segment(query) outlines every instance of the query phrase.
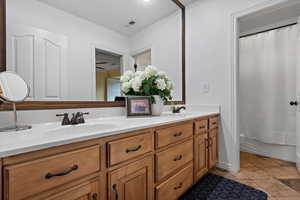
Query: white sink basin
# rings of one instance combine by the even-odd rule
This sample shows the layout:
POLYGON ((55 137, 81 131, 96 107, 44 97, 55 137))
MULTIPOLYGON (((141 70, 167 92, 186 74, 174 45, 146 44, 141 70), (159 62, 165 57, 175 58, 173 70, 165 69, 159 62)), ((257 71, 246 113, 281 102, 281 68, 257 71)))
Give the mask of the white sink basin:
POLYGON ((117 128, 117 125, 113 124, 109 124, 104 123, 100 124, 84 124, 76 125, 62 126, 58 128, 47 131, 46 133, 51 134, 82 134, 87 133, 85 134, 91 133, 95 133, 93 132, 108 130, 112 129, 117 128))

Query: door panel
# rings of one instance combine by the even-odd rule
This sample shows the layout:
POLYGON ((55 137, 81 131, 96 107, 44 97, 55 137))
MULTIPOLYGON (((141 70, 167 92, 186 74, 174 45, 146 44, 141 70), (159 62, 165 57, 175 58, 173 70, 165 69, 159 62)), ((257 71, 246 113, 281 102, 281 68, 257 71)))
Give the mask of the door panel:
POLYGON ((109 173, 109 200, 134 200, 136 199, 141 200, 153 200, 153 190, 154 192, 153 185, 153 158, 146 158, 136 162, 129 165, 116 170, 109 173))
POLYGON ((66 53, 67 45, 67 39, 65 36, 59 35, 43 30, 32 27, 19 25, 7 25, 7 70, 14 71, 24 78, 31 88, 30 98, 36 100, 64 100, 67 94, 67 87, 68 83, 67 74, 66 53))
POLYGON ((53 196, 45 199, 46 200, 100 200, 99 197, 100 197, 99 188, 99 182, 97 181, 92 181, 94 182, 89 182, 81 184, 77 186, 53 196))
POLYGON ((195 177, 196 181, 203 177, 208 171, 208 161, 209 157, 208 144, 209 146, 208 139, 208 133, 205 133, 195 138, 195 177))
POLYGON ((216 129, 211 131, 210 130, 209 137, 209 168, 211 168, 213 167, 217 164, 218 160, 218 129, 216 129))

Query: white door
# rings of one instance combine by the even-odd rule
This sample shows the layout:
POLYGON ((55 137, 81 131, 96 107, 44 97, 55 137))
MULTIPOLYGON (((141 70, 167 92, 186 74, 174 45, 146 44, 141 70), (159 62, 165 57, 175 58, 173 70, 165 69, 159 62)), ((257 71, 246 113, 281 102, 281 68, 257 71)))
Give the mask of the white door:
POLYGON ((299 27, 298 32, 298 46, 297 55, 298 60, 296 78, 296 101, 297 105, 296 120, 296 133, 297 137, 296 152, 297 167, 299 172, 300 172, 300 28, 299 21, 300 23, 300 19, 299 17, 298 24, 299 27))
POLYGON ((120 96, 121 96, 121 85, 120 80, 112 78, 108 78, 107 81, 107 101, 115 101, 115 97, 120 96))
POLYGON ((67 73, 66 53, 67 45, 67 38, 64 36, 56 34, 37 28, 19 25, 7 25, 7 70, 15 72, 22 76, 29 85, 31 89, 30 96, 30 100, 45 100, 49 101, 53 100, 57 101, 66 99, 67 95, 67 82, 68 84, 67 73))

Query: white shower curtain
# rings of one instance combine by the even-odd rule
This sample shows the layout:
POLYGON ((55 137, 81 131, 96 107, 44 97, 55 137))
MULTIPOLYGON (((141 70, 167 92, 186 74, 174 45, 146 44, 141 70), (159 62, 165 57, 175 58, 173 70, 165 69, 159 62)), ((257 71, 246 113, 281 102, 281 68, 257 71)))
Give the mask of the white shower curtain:
POLYGON ((241 135, 247 138, 256 140, 267 143, 287 145, 296 145, 296 108, 289 105, 289 101, 296 100, 296 72, 297 58, 296 54, 297 48, 297 25, 275 30, 240 39, 240 106, 241 128, 241 135))

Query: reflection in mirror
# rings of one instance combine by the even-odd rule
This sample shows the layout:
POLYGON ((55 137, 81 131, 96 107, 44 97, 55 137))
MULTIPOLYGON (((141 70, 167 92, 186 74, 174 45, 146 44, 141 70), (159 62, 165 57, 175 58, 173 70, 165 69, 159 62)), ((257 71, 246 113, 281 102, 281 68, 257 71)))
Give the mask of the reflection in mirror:
POLYGON ((31 126, 19 126, 17 122, 17 118, 16 103, 24 101, 28 96, 29 94, 29 87, 25 81, 20 76, 13 72, 4 72, 0 73, 0 101, 10 103, 13 105, 13 111, 14 115, 13 126, 0 129, 0 132, 26 130, 31 128, 31 126))
POLYGON ((165 71, 174 83, 173 101, 183 101, 182 62, 182 32, 181 9, 171 0, 134 0, 130 1, 118 0, 92 0, 88 1, 76 0, 7 0, 7 18, 7 70, 16 72, 23 77, 32 89, 29 95, 31 101, 117 101, 122 94, 119 80, 122 73, 128 70, 134 70, 134 65, 140 71, 150 64, 155 66, 161 71, 165 71))
POLYGON ((1 73, 0 74, 0 99, 1 99, 6 102, 15 103, 24 101, 28 96, 29 92, 29 88, 25 81, 18 75, 12 72, 3 72, 1 73))
POLYGON ((95 49, 96 63, 95 62, 96 70, 96 100, 101 101, 115 101, 115 98, 121 96, 121 85, 120 81, 121 71, 121 55, 115 54, 111 52, 105 51, 99 49, 95 49))

